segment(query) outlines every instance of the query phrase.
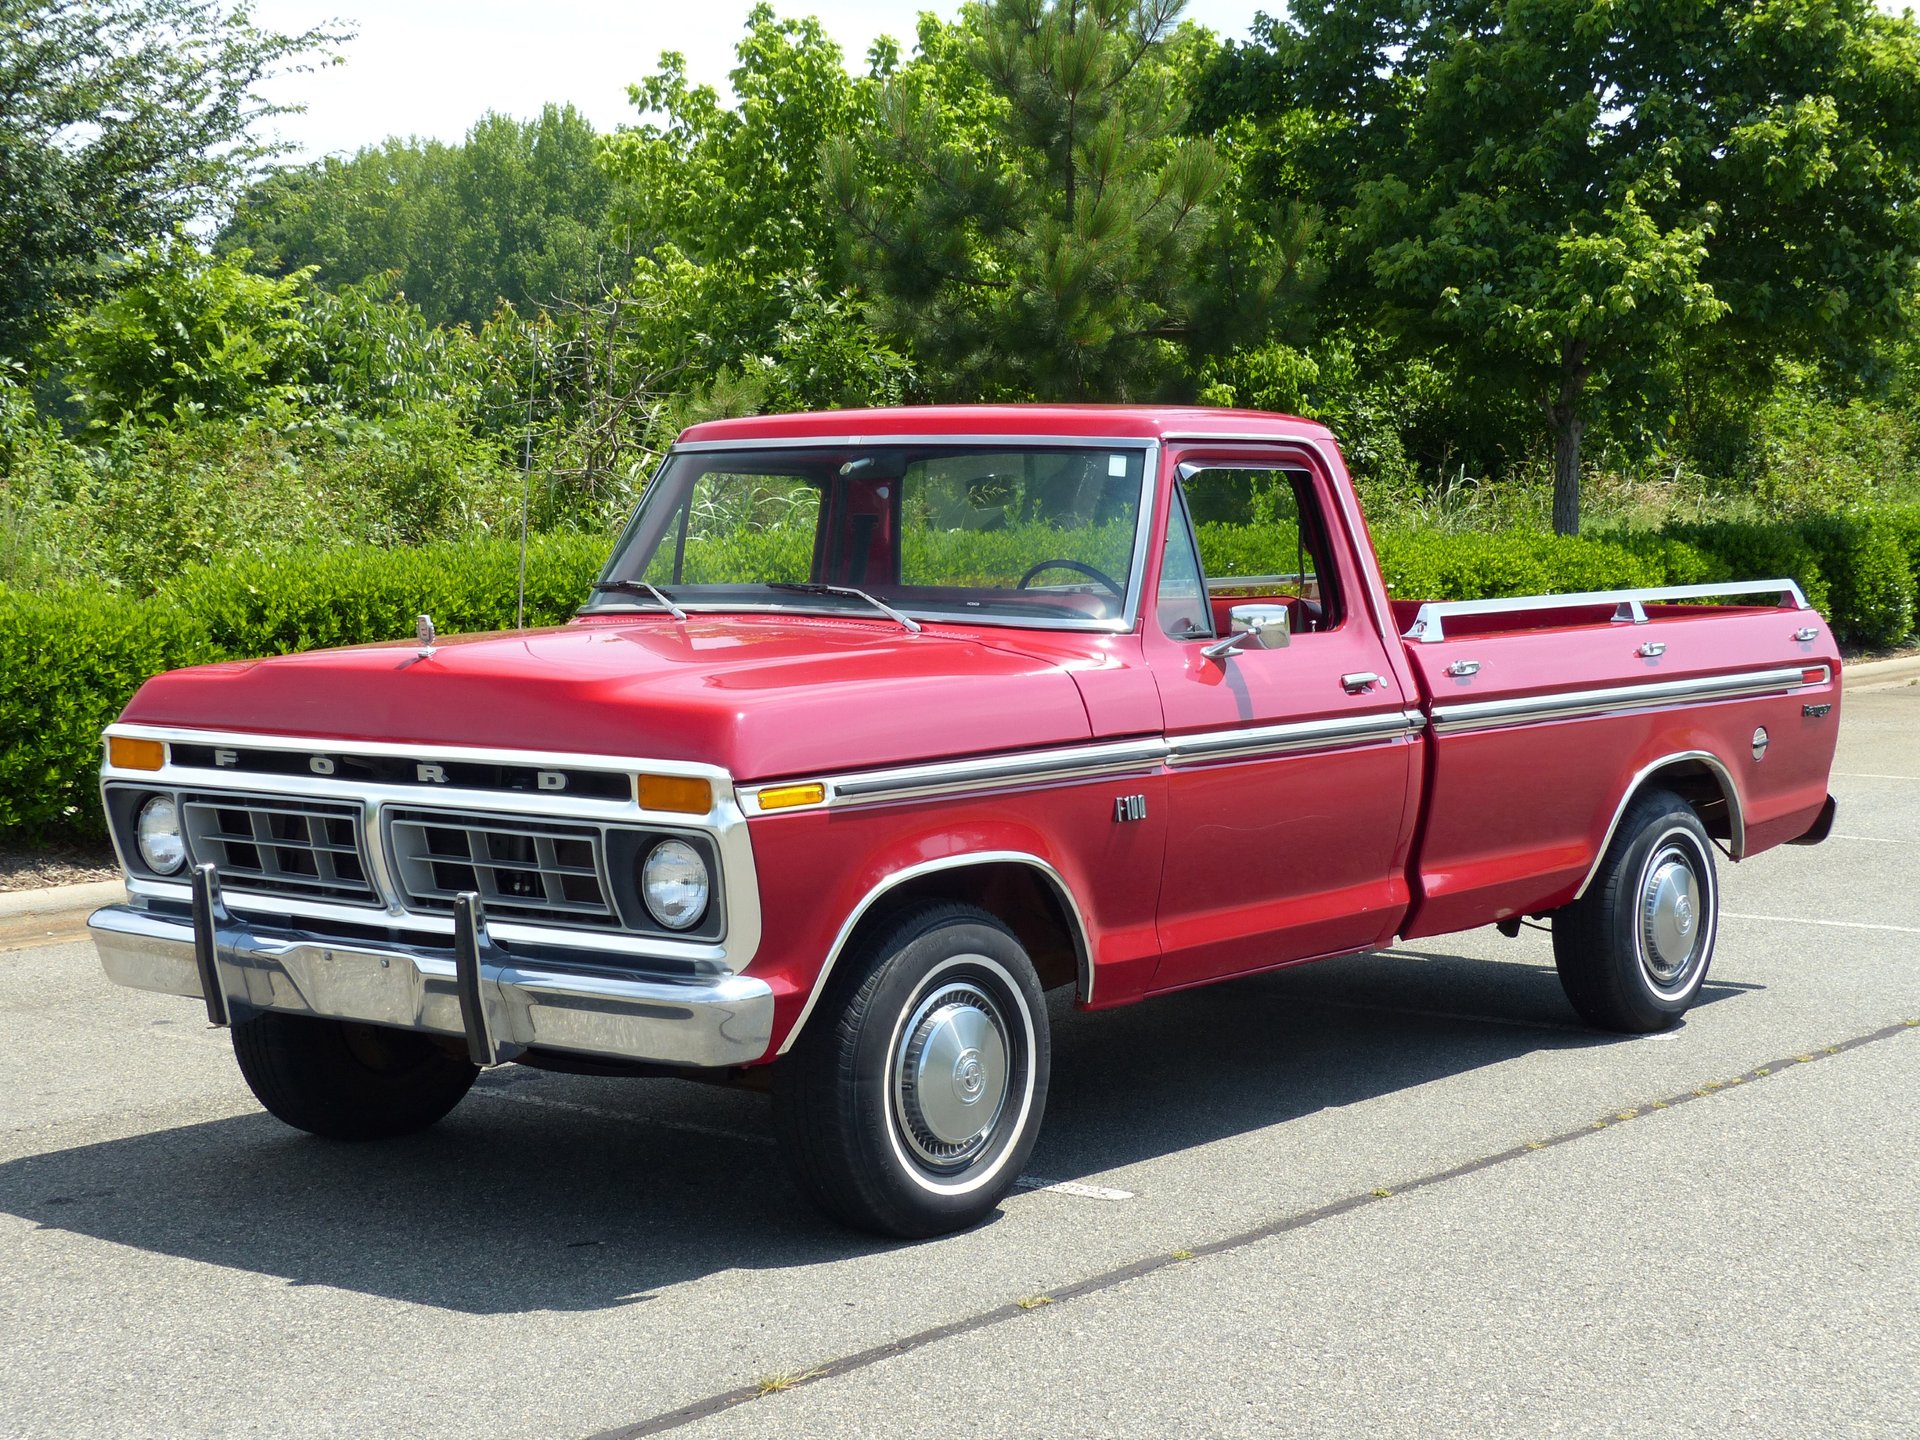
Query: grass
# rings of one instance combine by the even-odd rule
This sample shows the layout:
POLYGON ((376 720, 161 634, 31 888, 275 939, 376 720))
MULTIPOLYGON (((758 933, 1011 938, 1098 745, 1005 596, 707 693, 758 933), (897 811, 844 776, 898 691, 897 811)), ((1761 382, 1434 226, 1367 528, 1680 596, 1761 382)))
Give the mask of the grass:
POLYGON ((764 1397, 790 1389, 818 1376, 824 1372, 820 1368, 796 1372, 777 1372, 756 1380, 752 1387, 757 1397, 764 1397))

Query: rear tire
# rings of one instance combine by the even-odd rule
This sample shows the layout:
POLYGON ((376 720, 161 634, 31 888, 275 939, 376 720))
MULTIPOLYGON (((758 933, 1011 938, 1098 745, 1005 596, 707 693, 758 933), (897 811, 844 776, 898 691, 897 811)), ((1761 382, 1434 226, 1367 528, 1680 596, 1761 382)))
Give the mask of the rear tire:
POLYGON ((1673 1027, 1696 1000, 1710 966, 1717 929, 1719 895, 1711 839, 1692 808, 1672 791, 1650 790, 1636 796, 1625 811, 1587 894, 1553 915, 1555 962, 1569 1001, 1590 1026, 1623 1033, 1648 1033, 1673 1027))
POLYGON ((933 904, 909 910, 845 960, 812 1023, 777 1069, 774 1094, 777 1135, 796 1184, 823 1212, 852 1227, 901 1238, 922 1238, 967 1228, 992 1211, 1017 1181, 1037 1137, 1047 1093, 1050 1049, 1043 992, 1026 952, 1010 931, 986 912, 963 904, 933 904))
POLYGON ((437 1122, 464 1097, 479 1072, 469 1060, 434 1037, 409 1031, 309 1016, 262 1012, 232 1024, 233 1047, 243 1076, 262 1105, 283 1123, 329 1139, 355 1140, 387 1138, 417 1132, 437 1122))

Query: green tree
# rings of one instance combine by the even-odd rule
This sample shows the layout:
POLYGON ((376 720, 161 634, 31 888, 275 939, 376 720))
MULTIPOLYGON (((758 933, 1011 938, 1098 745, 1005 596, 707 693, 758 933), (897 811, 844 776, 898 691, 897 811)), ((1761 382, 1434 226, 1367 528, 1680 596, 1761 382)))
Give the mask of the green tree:
POLYGON ((183 239, 154 243, 123 266, 108 296, 67 317, 54 336, 51 356, 93 427, 250 412, 296 393, 314 358, 312 340, 301 313, 307 270, 277 280, 248 272, 245 251, 214 260, 183 239))
POLYGON ((258 88, 275 70, 345 37, 323 27, 292 35, 255 27, 246 7, 215 0, 0 0, 0 240, 0 353, 19 357, 46 331, 59 297, 78 298, 94 289, 101 261, 133 249, 216 206, 270 151, 250 134, 257 120, 284 110, 261 99, 258 88))
POLYGON ((283 273, 311 266, 328 286, 355 285, 391 273, 400 292, 419 306, 429 323, 482 325, 503 301, 521 308, 579 296, 589 288, 604 251, 612 184, 595 162, 600 140, 590 123, 572 106, 547 105, 538 118, 524 122, 488 111, 458 145, 395 138, 356 153, 274 173, 250 189, 219 237, 220 249, 250 249, 262 264, 283 273))
MULTIPOLYGON (((829 138, 856 130, 872 113, 877 81, 849 76, 840 50, 815 19, 786 20, 762 2, 750 11, 729 80, 737 104, 728 107, 712 87, 690 84, 681 54, 665 53, 658 70, 629 91, 644 120, 609 137, 602 163, 619 188, 618 225, 648 284, 668 283, 689 298, 681 335, 661 337, 677 350, 670 360, 706 371, 749 366, 780 347, 782 333, 823 318, 824 311, 788 304, 791 293, 838 293, 849 279, 835 240, 834 215, 820 187, 820 149, 829 138)), ((892 64, 892 42, 883 42, 869 59, 877 68, 892 64)), ((842 343, 848 335, 837 314, 831 320, 842 343)))
POLYGON ((1912 21, 1879 14, 1868 0, 1777 0, 1758 6, 1704 5, 1690 0, 1433 0, 1413 8, 1367 0, 1324 0, 1297 8, 1292 23, 1266 22, 1258 46, 1228 51, 1202 86, 1202 120, 1251 113, 1261 124, 1260 180, 1269 192, 1310 199, 1333 217, 1334 277, 1344 306, 1381 317, 1416 346, 1452 346, 1485 386, 1528 394, 1544 417, 1554 453, 1556 529, 1578 532, 1581 439, 1597 413, 1631 425, 1670 405, 1679 368, 1707 357, 1733 381, 1759 386, 1786 354, 1820 359, 1836 377, 1858 368, 1906 323, 1920 257, 1920 41, 1912 21))
POLYGON ((1228 165, 1209 139, 1179 134, 1187 115, 1183 82, 1197 68, 1203 35, 1176 25, 1185 0, 996 0, 967 6, 953 28, 922 18, 920 56, 887 81, 872 125, 826 143, 826 175, 882 332, 902 337, 942 394, 1115 399, 1162 393, 1188 382, 1195 360, 1265 331, 1296 290, 1306 231, 1297 219, 1247 224, 1233 210, 1228 165))

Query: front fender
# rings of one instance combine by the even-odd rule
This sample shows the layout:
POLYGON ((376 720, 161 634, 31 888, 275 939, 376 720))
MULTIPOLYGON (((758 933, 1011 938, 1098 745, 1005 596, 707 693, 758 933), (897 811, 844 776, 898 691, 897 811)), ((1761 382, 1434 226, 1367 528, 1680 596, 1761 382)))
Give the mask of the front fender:
POLYGON ((898 886, 922 876, 973 865, 1016 863, 1030 867, 1054 889, 1078 934, 1080 1003, 1107 1005, 1138 997, 1157 952, 1153 930, 1164 844, 1163 792, 1158 778, 1133 778, 1036 789, 960 802, 949 799, 766 816, 750 821, 763 913, 763 944, 749 971, 775 992, 772 1056, 784 1052, 811 1019, 862 918, 898 886), (1148 790, 1146 822, 1117 823, 1114 799, 1148 790))

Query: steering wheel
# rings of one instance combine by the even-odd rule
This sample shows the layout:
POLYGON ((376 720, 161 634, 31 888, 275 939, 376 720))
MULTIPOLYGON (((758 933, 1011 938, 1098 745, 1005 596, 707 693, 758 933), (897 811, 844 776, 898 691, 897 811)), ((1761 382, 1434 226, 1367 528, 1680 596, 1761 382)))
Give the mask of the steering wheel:
POLYGON ((1125 595, 1124 588, 1111 577, 1095 567, 1069 558, 1053 558, 1037 563, 1027 570, 1017 583, 1016 588, 1025 590, 1037 575, 1054 568, 1066 568, 1087 576, 1108 589, 1116 599, 1124 601, 1125 595))

